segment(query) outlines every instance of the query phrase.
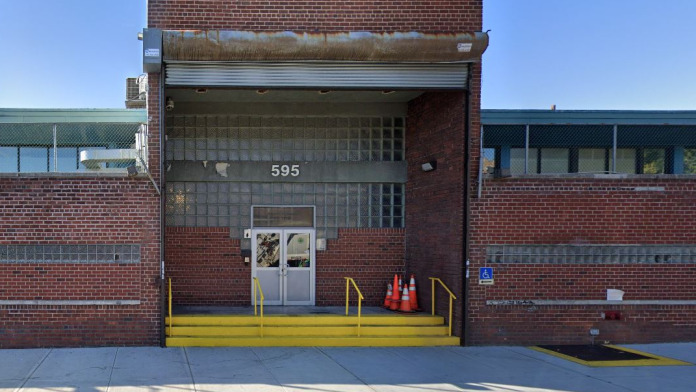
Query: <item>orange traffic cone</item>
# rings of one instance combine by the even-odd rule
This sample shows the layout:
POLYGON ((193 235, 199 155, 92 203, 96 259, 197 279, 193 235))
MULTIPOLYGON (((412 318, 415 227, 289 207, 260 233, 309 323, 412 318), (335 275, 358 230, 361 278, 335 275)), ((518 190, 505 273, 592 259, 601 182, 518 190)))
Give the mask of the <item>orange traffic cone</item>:
POLYGON ((387 293, 385 298, 383 307, 388 308, 390 307, 391 303, 392 291, 392 287, 391 283, 389 283, 387 293))
POLYGON ((403 289, 403 294, 400 307, 399 310, 400 312, 409 313, 414 312, 411 307, 409 297, 409 289, 408 285, 404 284, 403 289))
POLYGON ((389 309, 392 310, 398 310, 399 308, 399 303, 401 302, 400 297, 400 288, 398 285, 398 278, 396 274, 394 277, 393 291, 391 299, 391 303, 389 309))
POLYGON ((416 311, 420 310, 418 305, 417 298, 415 279, 415 278, 414 274, 411 274, 409 288, 409 297, 412 310, 416 311))

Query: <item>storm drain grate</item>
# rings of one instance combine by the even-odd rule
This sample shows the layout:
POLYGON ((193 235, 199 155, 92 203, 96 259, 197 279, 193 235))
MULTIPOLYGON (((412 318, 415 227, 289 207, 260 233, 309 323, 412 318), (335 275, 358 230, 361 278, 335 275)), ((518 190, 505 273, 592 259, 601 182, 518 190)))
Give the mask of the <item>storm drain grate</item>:
POLYGON ((659 366, 682 365, 691 365, 691 363, 681 361, 635 350, 611 345, 542 345, 531 347, 531 349, 542 352, 588 366, 599 367, 626 366, 659 366))

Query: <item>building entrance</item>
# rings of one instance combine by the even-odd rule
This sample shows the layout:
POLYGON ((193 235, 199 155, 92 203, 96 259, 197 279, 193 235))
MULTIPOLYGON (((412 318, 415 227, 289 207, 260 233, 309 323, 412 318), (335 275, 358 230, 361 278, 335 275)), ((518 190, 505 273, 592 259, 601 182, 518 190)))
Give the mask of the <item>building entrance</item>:
MULTIPOLYGON (((252 276, 259 279, 265 298, 264 303, 268 305, 315 305, 315 229, 279 228, 252 229, 252 276)), ((252 299, 253 297, 253 283, 252 285, 252 299)))

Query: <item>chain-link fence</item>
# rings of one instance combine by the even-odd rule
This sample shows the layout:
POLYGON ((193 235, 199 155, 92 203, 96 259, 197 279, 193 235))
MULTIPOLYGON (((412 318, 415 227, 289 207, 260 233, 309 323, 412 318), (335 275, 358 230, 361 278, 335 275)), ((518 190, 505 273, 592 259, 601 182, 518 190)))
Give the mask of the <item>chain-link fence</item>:
POLYGON ((499 176, 531 174, 599 173, 645 174, 696 174, 696 126, 678 125, 488 125, 483 126, 482 170, 484 174, 493 174, 499 176))
POLYGON ((82 123, 0 123, 0 173, 39 173, 54 172, 58 173, 79 172, 106 172, 125 171, 128 166, 146 166, 147 156, 147 126, 136 123, 82 123))

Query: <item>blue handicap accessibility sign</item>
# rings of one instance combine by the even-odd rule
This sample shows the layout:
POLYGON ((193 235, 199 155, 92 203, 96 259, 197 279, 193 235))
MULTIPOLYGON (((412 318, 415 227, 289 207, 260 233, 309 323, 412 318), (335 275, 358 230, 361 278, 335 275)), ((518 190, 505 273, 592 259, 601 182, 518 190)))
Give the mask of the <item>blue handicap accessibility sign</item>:
POLYGON ((481 267, 479 270, 479 280, 493 280, 493 268, 491 267, 481 267))

